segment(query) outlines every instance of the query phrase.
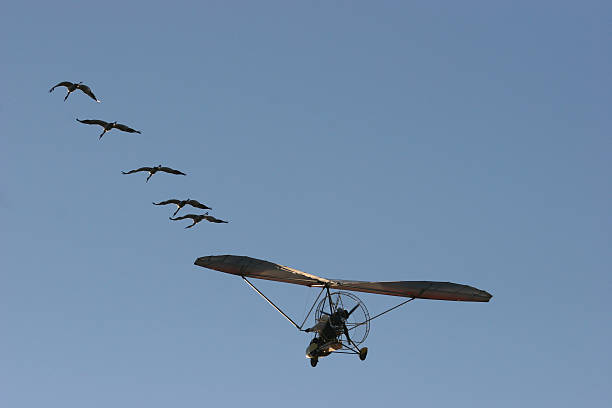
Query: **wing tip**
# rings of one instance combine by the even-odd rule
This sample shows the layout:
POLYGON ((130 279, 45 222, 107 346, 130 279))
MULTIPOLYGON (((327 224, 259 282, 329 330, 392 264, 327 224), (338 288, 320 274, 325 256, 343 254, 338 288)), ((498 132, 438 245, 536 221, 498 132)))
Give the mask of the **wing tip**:
POLYGON ((214 256, 205 256, 199 257, 194 261, 194 265, 200 266, 202 267, 209 268, 213 259, 214 258, 218 258, 222 256, 216 256, 212 255, 214 256))

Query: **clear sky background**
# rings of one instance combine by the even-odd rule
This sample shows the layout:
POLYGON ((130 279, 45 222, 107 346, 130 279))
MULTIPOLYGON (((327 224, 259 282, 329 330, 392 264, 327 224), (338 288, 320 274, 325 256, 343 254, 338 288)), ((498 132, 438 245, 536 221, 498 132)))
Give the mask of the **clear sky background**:
MULTIPOLYGON (((0 169, 0 403, 3 407, 342 406, 513 407, 517 406, 608 407, 612 398, 612 242, 610 2, 527 1, 523 2, 358 2, 113 2, 12 2, 4 3, 0 12, 1 130, 0 169), (362 280, 438 280, 470 284, 495 295, 489 304, 417 300, 371 323, 368 360, 341 355, 323 359, 314 370, 303 356, 310 336, 298 332, 237 277, 193 266, 196 257, 217 254, 249 255, 326 277, 362 280), (152 201, 189 197, 204 202, 230 224, 202 224, 185 231, 187 223, 167 220, 173 209, 150 205, 152 201), (76 123, 75 117, 119 121, 142 131, 141 135, 112 131, 98 141, 99 128, 76 123), (98 105, 79 91, 63 102, 64 88, 48 93, 49 87, 64 80, 88 83, 103 102, 98 105), (146 174, 123 176, 120 171, 159 164, 181 169, 189 176, 156 175, 145 185, 146 174)), ((317 290, 277 283, 254 282, 300 321, 317 290)), ((373 315, 401 299, 359 294, 373 315)))

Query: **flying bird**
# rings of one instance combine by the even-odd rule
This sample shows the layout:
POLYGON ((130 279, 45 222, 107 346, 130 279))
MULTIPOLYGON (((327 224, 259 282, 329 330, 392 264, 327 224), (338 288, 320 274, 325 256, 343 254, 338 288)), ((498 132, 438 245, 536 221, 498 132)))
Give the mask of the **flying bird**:
POLYGON ((56 88, 60 86, 66 87, 68 91, 64 99, 65 102, 69 95, 73 92, 78 89, 84 93, 97 102, 100 103, 101 101, 97 99, 89 87, 81 82, 77 83, 72 83, 68 81, 64 81, 59 83, 51 88, 48 92, 52 92, 56 88))
POLYGON ((197 208, 204 209, 213 209, 211 208, 198 202, 199 201, 189 199, 183 200, 174 199, 170 199, 168 200, 157 203, 153 202, 154 205, 161 205, 174 204, 178 207, 177 208, 173 215, 174 217, 178 212, 178 211, 186 205, 190 205, 197 208))
POLYGON ((190 228, 192 227, 203 220, 206 220, 213 223, 228 223, 228 221, 221 220, 207 214, 209 213, 207 211, 206 213, 201 215, 195 214, 187 214, 184 216, 174 218, 170 217, 168 218, 171 220, 180 220, 190 218, 193 222, 194 223, 184 228, 190 228))
POLYGON ((78 122, 90 125, 99 125, 105 130, 100 134, 99 139, 101 139, 104 134, 114 128, 118 129, 125 132, 132 133, 136 133, 141 134, 141 132, 137 130, 131 128, 125 125, 117 123, 117 121, 111 123, 100 120, 93 120, 89 119, 83 120, 76 118, 78 122))
POLYGON ((132 174, 138 172, 144 171, 149 172, 149 176, 147 177, 146 182, 148 182, 152 175, 159 171, 179 175, 186 175, 186 174, 180 171, 167 167, 163 167, 159 165, 155 167, 142 167, 138 169, 131 170, 127 172, 122 172, 122 174, 132 174))

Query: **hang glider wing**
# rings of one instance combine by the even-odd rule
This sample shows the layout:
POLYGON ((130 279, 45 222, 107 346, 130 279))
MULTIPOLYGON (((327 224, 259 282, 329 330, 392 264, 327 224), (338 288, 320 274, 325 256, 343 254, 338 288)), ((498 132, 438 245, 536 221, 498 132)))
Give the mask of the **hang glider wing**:
POLYGON ((332 280, 331 288, 396 296, 438 300, 488 302, 492 295, 485 291, 470 286, 448 282, 420 281, 371 282, 336 280, 332 280))
POLYGON ((330 282, 329 280, 313 275, 285 266, 266 261, 244 256, 224 255, 218 256, 207 256, 198 258, 195 262, 195 265, 231 274, 242 276, 310 286, 322 286, 330 282))
POLYGON ((337 289, 404 297, 441 300, 488 302, 492 296, 487 292, 465 285, 448 282, 418 281, 370 282, 326 279, 285 266, 266 261, 244 256, 226 255, 200 257, 195 261, 195 265, 240 276, 311 286, 327 286, 331 289, 337 289))

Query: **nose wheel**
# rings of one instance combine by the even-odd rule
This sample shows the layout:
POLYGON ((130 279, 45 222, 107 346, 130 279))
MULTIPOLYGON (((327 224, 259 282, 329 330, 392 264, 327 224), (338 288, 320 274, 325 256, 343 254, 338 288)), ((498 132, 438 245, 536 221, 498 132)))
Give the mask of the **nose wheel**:
POLYGON ((367 347, 363 347, 359 352, 359 357, 361 361, 364 361, 366 359, 368 351, 368 349, 367 347))
POLYGON ((316 357, 314 357, 310 359, 310 363, 312 367, 316 367, 316 366, 318 362, 318 358, 316 357))

